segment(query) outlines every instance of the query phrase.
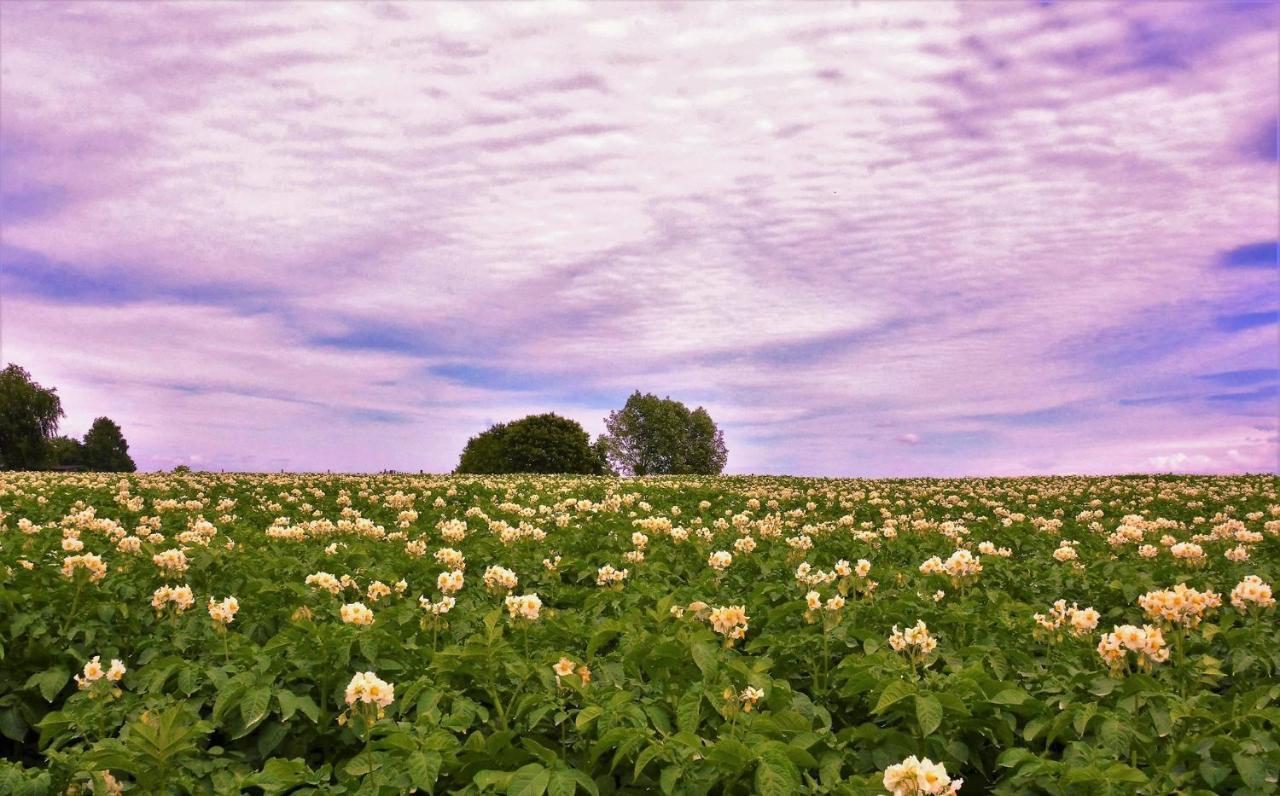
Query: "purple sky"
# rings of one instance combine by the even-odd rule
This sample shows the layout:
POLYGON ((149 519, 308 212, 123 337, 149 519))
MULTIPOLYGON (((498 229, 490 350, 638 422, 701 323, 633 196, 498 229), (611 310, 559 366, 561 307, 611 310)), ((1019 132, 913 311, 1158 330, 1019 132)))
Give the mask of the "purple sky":
POLYGON ((636 387, 706 406, 725 429, 731 472, 862 475, 1279 470, 1280 358, 1277 5, 1270 3, 1126 3, 460 4, 16 3, 0 4, 0 182, 3 355, 61 391, 71 434, 104 413, 122 423, 140 467, 449 470, 466 438, 494 422, 548 409, 578 419, 593 433, 636 387))

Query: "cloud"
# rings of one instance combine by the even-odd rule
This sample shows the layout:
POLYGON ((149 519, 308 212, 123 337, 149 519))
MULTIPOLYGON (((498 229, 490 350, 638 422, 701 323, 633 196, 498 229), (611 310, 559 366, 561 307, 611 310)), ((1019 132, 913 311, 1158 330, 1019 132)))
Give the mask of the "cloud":
POLYGON ((0 191, 4 355, 63 388, 72 427, 94 412, 128 417, 135 447, 158 466, 196 453, 224 467, 449 469, 465 439, 487 424, 531 411, 562 411, 598 432, 604 412, 636 388, 704 404, 726 426, 732 470, 877 475, 1133 470, 1181 450, 1227 470, 1276 447, 1247 428, 1280 407, 1260 373, 1275 369, 1275 220, 1274 125, 1278 60, 1272 9, 1218 4, 1106 3, 999 6, 954 2, 831 5, 321 4, 117 4, 0 5, 0 191))
POLYGON ((921 441, 921 437, 914 433, 907 433, 897 437, 897 441, 907 445, 918 445, 921 441))
POLYGON ((1171 472, 1188 471, 1209 466, 1212 462, 1212 458, 1201 454, 1189 455, 1183 452, 1177 452, 1169 455, 1151 457, 1147 460, 1154 471, 1167 471, 1171 472))

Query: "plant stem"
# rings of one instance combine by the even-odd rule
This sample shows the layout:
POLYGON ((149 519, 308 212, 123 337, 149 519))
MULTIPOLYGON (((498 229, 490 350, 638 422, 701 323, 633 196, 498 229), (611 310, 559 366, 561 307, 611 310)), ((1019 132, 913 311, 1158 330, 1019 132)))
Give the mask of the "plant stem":
POLYGON ((822 638, 822 658, 821 669, 822 683, 820 692, 825 694, 825 690, 827 682, 827 677, 829 662, 829 654, 828 635, 824 619, 822 638))
POLYGON ((371 748, 371 742, 373 727, 372 723, 369 723, 366 730, 365 747, 365 751, 368 761, 368 772, 373 793, 377 794, 378 790, 376 782, 376 775, 374 770, 372 753, 371 748))
POLYGON ((65 635, 69 625, 76 613, 80 599, 83 586, 83 582, 77 574, 77 580, 76 589, 70 612, 65 616, 60 635, 65 635))

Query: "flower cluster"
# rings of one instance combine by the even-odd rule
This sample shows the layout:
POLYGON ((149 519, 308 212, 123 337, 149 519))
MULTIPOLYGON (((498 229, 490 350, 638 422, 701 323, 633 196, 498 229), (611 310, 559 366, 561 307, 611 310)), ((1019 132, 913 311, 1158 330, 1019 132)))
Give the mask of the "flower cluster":
POLYGON ((449 613, 456 604, 456 599, 451 596, 445 596, 438 602, 433 602, 424 596, 420 596, 419 600, 420 608, 434 616, 440 616, 449 613))
POLYGON ((517 596, 513 595, 506 597, 505 604, 510 618, 532 622, 539 619, 542 604, 539 596, 535 593, 517 596))
POLYGON ((162 612, 168 604, 172 603, 177 614, 181 614, 195 604, 194 595, 190 587, 186 585, 175 587, 165 585, 156 589, 152 594, 151 604, 158 614, 162 612))
POLYGON ((805 561, 800 563, 795 571, 795 577, 798 583, 804 586, 818 586, 827 584, 833 582, 837 577, 837 572, 828 572, 821 570, 815 570, 809 562, 805 561))
POLYGON ((1239 611, 1244 612, 1251 608, 1266 609, 1275 606, 1276 601, 1272 595, 1272 590, 1270 586, 1255 575, 1247 575, 1232 590, 1230 596, 1231 604, 1239 611))
POLYGON ((208 613, 213 621, 222 625, 229 625, 233 620, 239 608, 237 597, 230 596, 221 601, 217 601, 212 597, 209 598, 207 605, 208 613))
POLYGON ((188 571, 188 559, 182 549, 174 549, 169 549, 153 555, 153 562, 160 570, 171 573, 178 574, 188 571))
POLYGON ((85 664, 82 675, 75 675, 75 680, 79 689, 84 690, 91 688, 95 683, 104 680, 108 682, 119 682, 128 670, 120 659, 112 659, 109 668, 105 672, 100 662, 101 656, 96 655, 85 664))
POLYGON ((757 704, 765 695, 763 690, 749 685, 736 695, 732 688, 727 688, 724 693, 725 702, 731 702, 735 701, 739 702, 744 713, 751 713, 757 704))
POLYGON ((1012 556, 1012 552, 1010 548, 1006 547, 1001 547, 997 548, 991 541, 981 541, 978 546, 979 552, 983 555, 988 555, 998 557, 1008 558, 1012 556))
MULTIPOLYGON (((825 607, 819 592, 815 590, 811 590, 805 595, 806 605, 809 612, 817 612, 825 607)), ((830 612, 838 612, 843 609, 846 603, 845 598, 840 595, 836 595, 826 600, 825 609, 830 612)))
POLYGON ((442 548, 434 554, 435 560, 449 569, 463 571, 465 570, 465 556, 460 552, 451 548, 442 548))
POLYGON ((1173 544, 1169 547, 1170 553, 1173 557, 1193 566, 1198 566, 1203 564, 1207 560, 1203 548, 1198 544, 1191 542, 1180 542, 1173 544))
POLYGON ((964 782, 960 779, 951 779, 948 775, 944 764, 932 762, 929 758, 919 759, 914 756, 909 756, 903 762, 889 766, 885 771, 882 785, 894 796, 919 796, 957 793, 964 782))
POLYGON ((442 538, 447 541, 453 543, 461 542, 465 539, 467 531, 467 526, 465 520, 454 519, 449 520, 442 520, 437 526, 442 538))
POLYGON ((596 582, 598 586, 609 586, 621 584, 629 575, 629 571, 626 568, 619 570, 608 564, 606 564, 598 568, 596 582))
POLYGON ((716 551, 711 553, 708 559, 708 566, 717 572, 721 572, 727 569, 732 563, 732 555, 726 551, 716 551))
POLYGON ((1117 672, 1127 661, 1128 652, 1135 652, 1138 668, 1144 671, 1149 670, 1153 664, 1166 662, 1169 656, 1169 650, 1165 643, 1161 629, 1151 625, 1140 627, 1132 625, 1114 626, 1112 633, 1104 633, 1097 647, 1099 655, 1117 672))
POLYGON ((707 618, 714 631, 732 641, 744 638, 748 629, 749 618, 743 605, 732 605, 712 608, 707 618))
POLYGON ((338 578, 330 573, 321 571, 307 576, 304 583, 308 586, 313 586, 330 592, 331 594, 336 595, 340 593, 343 587, 338 578))
POLYGON ((1208 591, 1202 592, 1183 584, 1179 584, 1172 589, 1152 591, 1139 597, 1138 602, 1149 619, 1166 622, 1171 625, 1180 625, 1187 628, 1193 628, 1199 625, 1206 611, 1220 607, 1221 603, 1221 595, 1208 591))
POLYGON ((901 631, 897 625, 893 626, 892 632, 888 640, 891 647, 894 651, 906 654, 913 664, 923 663, 928 656, 933 652, 937 645, 937 640, 930 634, 924 621, 919 619, 915 625, 901 631))
POLYGON ((556 676, 557 685, 559 685, 561 678, 576 674, 584 685, 590 683, 591 679, 591 673, 589 668, 585 664, 581 665, 576 665, 574 661, 566 657, 562 657, 552 668, 556 676))
POLYGON ((344 604, 340 609, 340 615, 341 619, 344 624, 351 624, 362 627, 374 624, 374 615, 371 609, 359 602, 344 604))
POLYGON ((1052 555, 1054 559, 1060 562, 1076 561, 1078 558, 1078 553, 1074 546, 1076 542, 1069 540, 1061 540, 1057 549, 1055 549, 1052 555))
POLYGON ((65 557, 61 567, 61 575, 71 579, 79 568, 87 571, 90 581, 95 583, 101 581, 107 573, 107 566, 98 555, 89 553, 65 557))
POLYGON ((464 574, 462 570, 452 570, 440 574, 437 579, 437 587, 443 594, 448 595, 456 594, 463 588, 464 582, 464 574))
POLYGON ((354 706, 358 703, 364 705, 375 705, 379 710, 379 714, 394 701, 394 684, 388 683, 382 680, 372 671, 355 673, 345 690, 345 701, 347 705, 354 706))
POLYGON ((1064 626, 1069 625, 1071 634, 1077 638, 1086 636, 1096 629, 1100 616, 1098 612, 1091 607, 1081 609, 1075 602, 1068 606, 1065 600, 1059 599, 1053 605, 1048 614, 1036 613, 1033 618, 1039 628, 1054 633, 1064 626))
POLYGON ((492 592, 510 591, 518 585, 518 578, 512 570, 497 565, 486 568, 483 578, 485 588, 492 592))
POLYGON ((958 586, 972 581, 981 573, 983 568, 979 556, 974 556, 969 550, 961 548, 956 550, 944 561, 938 556, 931 557, 921 564, 918 569, 922 574, 931 575, 945 574, 950 577, 953 584, 958 586))

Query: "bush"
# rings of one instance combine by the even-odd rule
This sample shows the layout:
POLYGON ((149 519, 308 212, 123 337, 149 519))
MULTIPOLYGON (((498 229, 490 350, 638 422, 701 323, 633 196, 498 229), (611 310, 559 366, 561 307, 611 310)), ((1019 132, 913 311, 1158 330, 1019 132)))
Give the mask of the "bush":
POLYGON ((527 417, 510 423, 501 423, 470 439, 462 452, 456 472, 479 474, 524 473, 542 473, 599 474, 603 469, 597 449, 593 448, 588 434, 578 422, 550 413, 527 417))

